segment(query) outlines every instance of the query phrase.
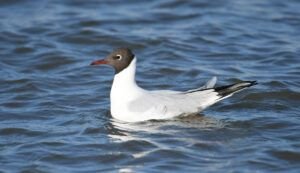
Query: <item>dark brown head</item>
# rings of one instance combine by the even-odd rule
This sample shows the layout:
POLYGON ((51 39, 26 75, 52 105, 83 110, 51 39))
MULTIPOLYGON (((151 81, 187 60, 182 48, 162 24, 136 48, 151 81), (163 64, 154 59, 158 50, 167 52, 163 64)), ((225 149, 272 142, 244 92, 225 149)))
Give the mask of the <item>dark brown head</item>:
POLYGON ((109 54, 105 59, 93 61, 91 64, 91 65, 95 65, 106 64, 111 65, 115 70, 116 75, 124 69, 128 67, 132 60, 133 60, 135 56, 129 48, 118 48, 109 54))

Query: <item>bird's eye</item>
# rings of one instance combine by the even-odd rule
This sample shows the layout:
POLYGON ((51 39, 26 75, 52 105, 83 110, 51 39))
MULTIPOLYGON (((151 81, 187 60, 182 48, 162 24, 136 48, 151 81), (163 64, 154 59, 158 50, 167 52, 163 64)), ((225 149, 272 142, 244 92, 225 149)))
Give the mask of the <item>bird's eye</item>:
POLYGON ((113 58, 116 60, 121 60, 122 58, 122 56, 118 54, 119 55, 115 55, 113 58))

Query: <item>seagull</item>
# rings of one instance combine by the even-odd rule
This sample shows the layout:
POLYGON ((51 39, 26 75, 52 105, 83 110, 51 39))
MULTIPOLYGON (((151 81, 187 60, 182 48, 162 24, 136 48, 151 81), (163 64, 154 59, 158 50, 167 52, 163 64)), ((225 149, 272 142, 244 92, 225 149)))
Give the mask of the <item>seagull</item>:
POLYGON ((135 78, 137 58, 129 48, 117 48, 110 53, 105 59, 93 61, 90 65, 101 65, 105 64, 114 67, 115 73, 110 94, 110 107, 112 118, 126 122, 137 122, 151 120, 158 120, 169 119, 180 116, 185 116, 193 114, 197 114, 212 105, 222 100, 231 96, 237 92, 257 84, 257 81, 242 81, 234 84, 218 87, 214 87, 218 78, 214 77, 203 86, 196 89, 186 91, 156 90, 152 91, 144 89, 137 85, 135 78))

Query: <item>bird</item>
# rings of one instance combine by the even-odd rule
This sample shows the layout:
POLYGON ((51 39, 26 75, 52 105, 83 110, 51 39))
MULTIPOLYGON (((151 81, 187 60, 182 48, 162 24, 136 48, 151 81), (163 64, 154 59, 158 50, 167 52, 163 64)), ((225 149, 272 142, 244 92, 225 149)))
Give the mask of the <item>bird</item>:
POLYGON ((171 119, 177 117, 185 116, 193 114, 197 114, 212 105, 222 100, 231 96, 235 93, 257 84, 257 81, 242 81, 232 84, 224 86, 214 87, 218 78, 214 77, 203 86, 192 90, 184 91, 162 90, 147 90, 140 87, 135 80, 137 59, 131 49, 125 47, 123 48, 118 48, 114 50, 104 59, 93 61, 90 65, 94 66, 97 65, 108 65, 113 67, 115 72, 110 93, 110 111, 113 118, 125 122, 138 122, 152 120, 160 120, 171 119))

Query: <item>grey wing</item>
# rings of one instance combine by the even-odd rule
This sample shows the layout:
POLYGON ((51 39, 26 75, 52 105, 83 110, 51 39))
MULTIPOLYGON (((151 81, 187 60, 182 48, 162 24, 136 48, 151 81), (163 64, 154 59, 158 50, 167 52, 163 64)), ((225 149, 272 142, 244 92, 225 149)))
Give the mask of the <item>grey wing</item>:
POLYGON ((137 112, 142 114, 145 112, 148 114, 152 114, 160 118, 168 118, 177 115, 195 113, 201 111, 211 105, 221 100, 226 98, 239 91, 257 84, 257 81, 242 81, 235 84, 213 88, 204 89, 198 90, 191 90, 186 92, 182 92, 160 91, 150 92, 136 99, 130 103, 129 110, 137 112))
POLYGON ((149 93, 147 96, 141 97, 131 102, 129 109, 132 111, 143 113, 145 112, 159 114, 161 116, 165 115, 165 116, 185 114, 198 112, 202 110, 216 102, 216 100, 220 98, 216 92, 212 89, 208 89, 206 90, 188 93, 184 92, 169 93, 161 92, 149 93))
POLYGON ((217 81, 217 77, 215 76, 213 77, 208 81, 207 82, 203 87, 203 89, 213 88, 215 85, 217 81))
POLYGON ((217 81, 217 77, 216 76, 212 77, 209 81, 207 81, 205 85, 201 87, 195 89, 189 90, 186 92, 191 92, 205 89, 212 88, 214 87, 217 81))

